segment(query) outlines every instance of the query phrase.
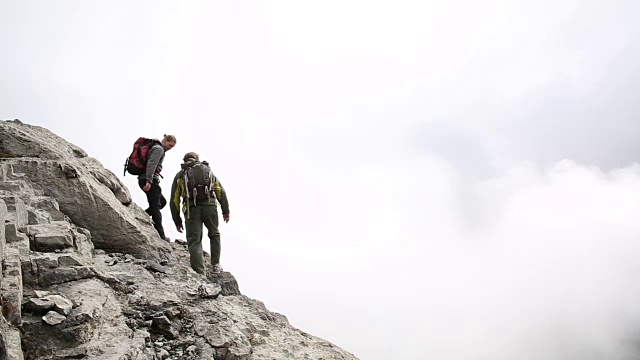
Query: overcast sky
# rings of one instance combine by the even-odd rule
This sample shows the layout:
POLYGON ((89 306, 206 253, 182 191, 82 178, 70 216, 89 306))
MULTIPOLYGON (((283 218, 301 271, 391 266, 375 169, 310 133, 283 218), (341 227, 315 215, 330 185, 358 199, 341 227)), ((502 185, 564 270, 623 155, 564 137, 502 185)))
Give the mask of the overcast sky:
MULTIPOLYGON (((196 151, 209 161, 228 192, 232 221, 222 225, 222 266, 236 275, 243 293, 286 315, 294 326, 333 342, 363 359, 626 360, 640 357, 640 168, 636 163, 640 148, 640 84, 639 1, 532 1, 226 1, 56 1, 0 0, 0 117, 44 126, 86 150, 126 182, 136 202, 146 208, 146 199, 131 175, 122 176, 122 166, 137 136, 177 135, 178 145, 165 156, 164 196, 185 152, 196 151)), ((169 237, 178 237, 166 207, 164 214, 169 237)))

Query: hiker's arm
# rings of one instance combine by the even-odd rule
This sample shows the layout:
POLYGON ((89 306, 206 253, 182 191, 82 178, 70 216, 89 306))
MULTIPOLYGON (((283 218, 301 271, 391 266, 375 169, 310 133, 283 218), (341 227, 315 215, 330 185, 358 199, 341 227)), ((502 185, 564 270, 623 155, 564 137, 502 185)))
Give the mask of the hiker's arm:
POLYGON ((172 218, 177 228, 182 226, 182 220, 180 216, 180 206, 182 189, 182 185, 179 181, 180 177, 180 172, 174 178, 171 188, 170 208, 171 212, 172 218))
POLYGON ((221 206, 223 215, 228 215, 229 213, 229 206, 227 196, 225 191, 218 179, 214 175, 214 190, 216 197, 218 200, 221 206))
POLYGON ((147 182, 149 183, 153 182, 153 178, 155 174, 156 169, 162 156, 163 151, 164 151, 160 145, 153 145, 149 150, 147 163, 146 170, 146 175, 145 177, 147 182))

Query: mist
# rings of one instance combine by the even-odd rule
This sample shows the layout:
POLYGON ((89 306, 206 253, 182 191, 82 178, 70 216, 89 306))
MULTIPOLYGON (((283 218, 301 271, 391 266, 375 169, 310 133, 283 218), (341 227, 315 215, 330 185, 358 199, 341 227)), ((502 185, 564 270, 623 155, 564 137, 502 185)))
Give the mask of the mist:
MULTIPOLYGON (((636 359, 640 348, 640 261, 640 169, 637 163, 640 109, 634 96, 639 90, 638 3, 629 1, 538 1, 534 3, 452 1, 243 2, 223 3, 195 1, 179 5, 164 1, 123 2, 28 1, 0 3, 0 49, 0 117, 46 127, 85 150, 124 181, 137 204, 146 208, 146 198, 132 175, 123 176, 123 165, 136 137, 174 134, 179 142, 165 157, 162 185, 165 197, 185 152, 194 151, 209 162, 229 195, 232 221, 222 225, 222 266, 237 277, 242 293, 265 302, 268 308, 286 315, 293 325, 332 342, 363 359, 636 359)), ((164 225, 170 238, 180 238, 165 207, 164 225)))

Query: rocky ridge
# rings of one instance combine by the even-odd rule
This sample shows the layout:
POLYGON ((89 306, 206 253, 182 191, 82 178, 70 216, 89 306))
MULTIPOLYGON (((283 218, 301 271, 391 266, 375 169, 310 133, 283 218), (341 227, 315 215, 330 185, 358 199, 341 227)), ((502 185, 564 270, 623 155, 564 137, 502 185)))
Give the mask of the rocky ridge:
POLYGON ((115 175, 81 149, 43 128, 14 121, 0 121, 0 222, 0 252, 2 256, 0 336, 0 359, 123 359, 224 359, 228 360, 273 359, 357 359, 353 355, 326 341, 292 327, 283 315, 269 311, 262 303, 241 294, 235 278, 228 272, 206 278, 190 269, 185 241, 166 243, 158 237, 147 214, 133 202, 127 189, 115 175))

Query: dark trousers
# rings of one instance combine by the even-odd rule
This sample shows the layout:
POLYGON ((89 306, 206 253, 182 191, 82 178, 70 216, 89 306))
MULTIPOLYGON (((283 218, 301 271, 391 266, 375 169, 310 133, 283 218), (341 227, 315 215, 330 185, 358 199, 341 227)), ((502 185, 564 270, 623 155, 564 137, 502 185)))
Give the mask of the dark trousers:
MULTIPOLYGON (((151 216, 154 224, 154 227, 157 231, 162 239, 165 239, 165 234, 164 229, 162 223, 162 218, 161 209, 165 207, 167 202, 162 193, 161 187, 157 181, 152 182, 151 187, 146 193, 147 198, 149 206, 145 211, 151 216)), ((139 185, 141 189, 146 185, 146 179, 139 179, 139 185)))
POLYGON ((185 219, 186 234, 190 258, 191 267, 198 273, 203 274, 205 266, 204 261, 202 244, 203 226, 207 228, 210 241, 211 253, 211 262, 213 266, 219 264, 221 248, 220 235, 218 228, 218 214, 216 206, 203 205, 201 206, 191 206, 189 209, 189 218, 185 219))

